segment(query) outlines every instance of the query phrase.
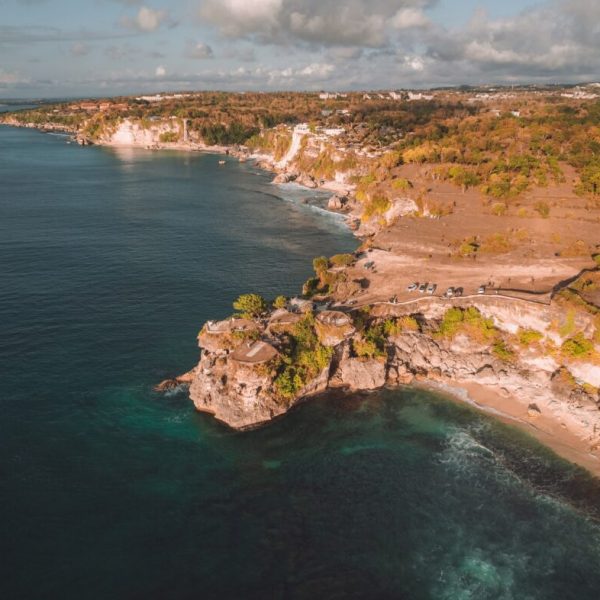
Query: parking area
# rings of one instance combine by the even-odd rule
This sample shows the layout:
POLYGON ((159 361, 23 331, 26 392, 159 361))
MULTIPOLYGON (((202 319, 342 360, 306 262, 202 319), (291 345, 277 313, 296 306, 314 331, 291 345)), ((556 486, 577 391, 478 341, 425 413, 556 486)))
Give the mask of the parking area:
POLYGON ((382 302, 397 304, 414 301, 426 297, 435 297, 449 299, 463 297, 498 295, 544 302, 558 283, 576 275, 580 270, 582 261, 575 259, 538 259, 534 268, 508 257, 487 261, 436 259, 395 254, 378 249, 374 249, 363 256, 348 272, 349 278, 368 279, 369 286, 348 298, 340 299, 345 304, 356 306, 382 302))

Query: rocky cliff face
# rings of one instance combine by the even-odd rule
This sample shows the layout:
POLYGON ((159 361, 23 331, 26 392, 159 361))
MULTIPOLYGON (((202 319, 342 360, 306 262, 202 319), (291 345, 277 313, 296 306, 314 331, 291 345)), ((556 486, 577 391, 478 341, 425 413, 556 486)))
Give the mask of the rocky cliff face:
MULTIPOLYGON (((509 360, 498 358, 492 344, 462 333, 449 337, 434 335, 435 324, 433 320, 422 324, 421 329, 396 332, 386 337, 384 350, 379 356, 361 357, 353 350, 357 340, 363 340, 362 332, 345 330, 337 339, 329 331, 323 339, 334 346, 327 366, 307 384, 291 396, 281 396, 276 387, 277 361, 251 363, 241 361, 230 340, 221 347, 213 341, 211 349, 204 349, 190 387, 190 396, 198 410, 210 413, 231 427, 239 429, 260 425, 284 413, 303 398, 323 392, 330 388, 344 388, 352 391, 377 389, 382 387, 429 381, 455 385, 468 382, 489 386, 502 394, 520 399, 534 417, 538 412, 552 415, 565 427, 569 428, 593 448, 600 445, 600 398, 590 379, 597 379, 600 368, 593 364, 577 363, 572 373, 553 358, 533 347, 525 348, 509 360)), ((274 347, 281 347, 283 339, 268 329, 262 329, 262 338, 274 347)))

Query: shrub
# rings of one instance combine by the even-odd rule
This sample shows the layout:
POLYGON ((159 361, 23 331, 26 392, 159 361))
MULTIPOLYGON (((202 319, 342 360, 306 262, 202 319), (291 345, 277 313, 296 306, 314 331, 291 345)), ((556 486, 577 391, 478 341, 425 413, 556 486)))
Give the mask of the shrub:
POLYGON ((355 339, 352 343, 354 351, 358 357, 363 357, 372 358, 378 355, 379 353, 377 346, 374 342, 369 340, 363 339, 355 339))
POLYGON ((264 298, 257 294, 244 294, 239 296, 237 300, 233 304, 233 308, 241 314, 241 316, 248 318, 254 318, 259 316, 266 312, 268 307, 264 298))
POLYGON ((353 254, 338 254, 331 257, 330 262, 333 266, 348 266, 352 264, 355 260, 353 254))
POLYGON ((491 208, 491 211, 493 215, 498 216, 504 216, 507 212, 507 206, 506 204, 502 202, 497 202, 499 203, 494 203, 491 208))
POLYGON ((456 307, 452 307, 445 313, 439 326, 437 334, 444 337, 452 337, 460 331, 475 339, 482 341, 487 341, 493 338, 497 335, 497 331, 491 319, 485 319, 478 309, 474 307, 470 307, 464 310, 456 307))
POLYGON ((162 143, 173 143, 179 141, 179 133, 174 131, 167 131, 169 132, 164 132, 159 135, 159 141, 162 143))
POLYGON ((514 359, 515 355, 514 351, 508 347, 505 341, 501 339, 499 339, 494 342, 492 349, 492 352, 499 358, 504 361, 509 362, 514 359))
POLYGON ((578 334, 564 342, 561 347, 563 355, 573 358, 583 358, 591 355, 595 349, 592 341, 585 338, 582 333, 578 333, 578 334))
POLYGON ((274 382, 278 393, 284 397, 291 397, 303 388, 324 369, 329 365, 334 349, 321 345, 314 330, 314 317, 312 313, 307 313, 302 320, 295 325, 289 337, 289 348, 279 367, 279 372, 274 382))
POLYGON ((535 210, 544 218, 548 218, 550 214, 550 208, 548 204, 546 202, 540 201, 535 204, 535 210))
POLYGON ((531 329, 520 329, 517 335, 520 344, 526 346, 536 343, 543 338, 543 334, 537 330, 531 329))
POLYGON ((385 335, 389 336, 391 335, 395 335, 404 331, 419 331, 419 325, 416 319, 411 316, 406 315, 395 319, 388 319, 383 324, 383 328, 385 335))
POLYGON ((386 197, 382 196, 374 196, 370 202, 366 206, 363 212, 362 217, 363 221, 365 221, 376 215, 381 215, 385 214, 390 207, 390 202, 386 197))
POLYGON ((458 250, 459 255, 465 257, 470 256, 476 254, 479 249, 479 244, 475 240, 471 238, 462 242, 458 250))
POLYGON ((281 309, 286 308, 287 304, 287 299, 285 296, 281 295, 276 297, 273 303, 274 308, 279 309, 281 309))
POLYGON ((323 276, 327 271, 329 267, 329 262, 327 258, 323 256, 313 259, 313 268, 317 276, 322 280, 323 276))
POLYGON ((407 191, 412 188, 412 184, 411 183, 408 179, 404 178, 397 178, 392 181, 391 186, 393 189, 403 191, 407 191))

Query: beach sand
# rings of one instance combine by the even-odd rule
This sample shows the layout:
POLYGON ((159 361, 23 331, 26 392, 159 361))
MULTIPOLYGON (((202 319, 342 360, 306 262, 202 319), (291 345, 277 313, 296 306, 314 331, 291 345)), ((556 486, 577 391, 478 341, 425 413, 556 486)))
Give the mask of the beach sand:
MULTIPOLYGON (((496 386, 486 386, 470 381, 456 381, 451 383, 429 382, 418 383, 417 387, 441 393, 453 400, 467 403, 482 411, 491 415, 508 424, 515 426, 531 435, 562 457, 585 468, 596 477, 600 477, 600 449, 591 450, 589 442, 584 439, 585 435, 583 429, 577 433, 573 424, 561 420, 560 415, 544 412, 531 416, 529 412, 529 402, 519 399, 496 386)), ((562 410, 567 418, 566 405, 562 410)))

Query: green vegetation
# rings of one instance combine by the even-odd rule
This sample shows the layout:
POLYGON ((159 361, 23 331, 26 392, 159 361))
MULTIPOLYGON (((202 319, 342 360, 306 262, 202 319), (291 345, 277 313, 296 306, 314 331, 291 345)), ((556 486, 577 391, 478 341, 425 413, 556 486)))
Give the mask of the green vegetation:
POLYGON ((391 205, 389 200, 383 196, 375 196, 371 199, 367 200, 364 210, 361 217, 362 221, 366 221, 370 219, 375 216, 380 216, 386 213, 389 209, 391 205))
POLYGON ((401 178, 393 179, 391 185, 392 189, 405 192, 410 190, 413 187, 411 183, 408 179, 400 177, 401 178))
POLYGON ((567 311, 564 322, 559 328, 559 332, 562 337, 566 337, 572 334, 575 328, 576 311, 572 308, 567 311))
POLYGON ((303 294, 310 297, 317 294, 331 294, 337 283, 345 280, 346 276, 343 272, 333 273, 329 271, 331 266, 337 266, 349 264, 354 261, 354 257, 348 254, 346 255, 336 255, 330 260, 323 256, 313 259, 313 268, 317 277, 307 279, 303 287, 303 294), (335 261, 336 264, 332 265, 335 261))
POLYGON ((278 369, 278 374, 274 383, 279 394, 286 399, 292 397, 304 387, 330 364, 333 350, 320 344, 314 329, 314 317, 313 313, 307 313, 294 327, 293 331, 288 337, 288 345, 283 354, 278 369))
POLYGON ((237 300, 233 302, 233 307, 243 318, 255 318, 260 316, 266 312, 268 308, 267 303, 263 297, 257 294, 244 294, 239 296, 237 300))
POLYGON ((273 303, 273 307, 276 309, 282 309, 286 308, 288 300, 285 296, 281 295, 276 297, 273 303))
POLYGON ((330 257, 330 262, 333 267, 345 266, 349 266, 355 262, 355 257, 351 254, 338 254, 330 257))
POLYGON ((502 216, 506 215, 507 211, 508 208, 506 204, 502 202, 497 202, 499 203, 494 203, 491 208, 491 211, 493 215, 498 216, 502 216))
POLYGON ((550 214, 550 208, 549 206, 546 202, 540 201, 538 202, 537 202, 534 208, 543 218, 548 218, 550 214))
POLYGON ((411 331, 418 332, 420 329, 417 320, 411 316, 406 315, 395 319, 387 319, 383 324, 383 329, 386 336, 392 336, 407 331, 411 331))
POLYGON ((515 357, 515 353, 507 344, 504 339, 498 339, 493 343, 492 350, 493 354, 500 359, 506 362, 511 362, 515 357))
POLYGON ((485 342, 493 339, 499 334, 493 323, 492 319, 487 319, 483 317, 478 309, 474 307, 469 307, 465 309, 454 307, 446 311, 438 328, 437 335, 444 337, 452 338, 460 332, 478 341, 485 342))
POLYGON ((519 329, 517 334, 517 338, 520 344, 524 346, 528 346, 534 344, 538 342, 543 338, 543 334, 537 330, 531 329, 519 329))
POLYGON ((168 131, 170 132, 165 132, 161 133, 159 137, 159 141, 162 143, 174 143, 179 141, 179 133, 174 131, 168 131))
POLYGON ((578 334, 566 340, 561 347, 561 351, 564 356, 575 359, 591 357, 594 352, 594 345, 592 341, 585 338, 582 333, 578 333, 578 334))

